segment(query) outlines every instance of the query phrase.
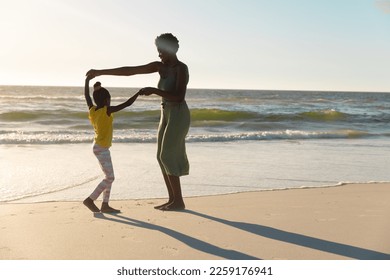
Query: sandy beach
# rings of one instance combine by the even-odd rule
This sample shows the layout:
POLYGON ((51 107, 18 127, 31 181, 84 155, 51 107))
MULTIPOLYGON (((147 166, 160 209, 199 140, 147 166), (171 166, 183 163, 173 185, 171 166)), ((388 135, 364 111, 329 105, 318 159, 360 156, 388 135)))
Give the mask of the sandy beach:
POLYGON ((132 200, 112 200, 113 206, 121 209, 122 213, 116 215, 98 214, 94 215, 79 202, 52 202, 24 204, 10 203, 0 204, 0 259, 5 260, 33 259, 42 260, 155 260, 163 259, 198 260, 238 259, 245 260, 261 259, 272 260, 297 260, 390 259, 390 183, 381 184, 353 184, 334 187, 252 192, 212 196, 186 198, 187 210, 179 212, 164 212, 156 210, 152 207, 164 201, 160 199, 132 200))

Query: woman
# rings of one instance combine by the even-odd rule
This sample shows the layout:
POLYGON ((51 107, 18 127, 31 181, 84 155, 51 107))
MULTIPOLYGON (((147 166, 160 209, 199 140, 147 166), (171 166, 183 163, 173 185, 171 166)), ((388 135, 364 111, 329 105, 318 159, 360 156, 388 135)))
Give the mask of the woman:
POLYGON ((140 94, 148 96, 148 95, 155 94, 162 97, 161 110, 161 117, 158 132, 158 140, 157 159, 160 165, 169 196, 168 202, 154 208, 167 211, 172 210, 181 210, 185 208, 181 190, 180 176, 189 175, 189 164, 186 153, 185 142, 185 138, 188 132, 190 124, 190 113, 185 100, 186 91, 189 78, 188 68, 183 62, 179 61, 176 54, 179 47, 179 43, 176 37, 169 33, 160 35, 156 38, 155 42, 161 61, 157 61, 144 65, 101 70, 90 70, 86 75, 94 77, 102 75, 130 76, 140 74, 146 74, 158 72, 160 76, 158 88, 148 87, 141 89, 140 94))

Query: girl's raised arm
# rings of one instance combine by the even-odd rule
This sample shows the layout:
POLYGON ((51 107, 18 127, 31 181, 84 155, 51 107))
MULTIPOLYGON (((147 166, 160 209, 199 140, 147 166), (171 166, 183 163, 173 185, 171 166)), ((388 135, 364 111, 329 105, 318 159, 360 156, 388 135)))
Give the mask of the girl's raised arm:
POLYGON ((93 104, 92 100, 90 96, 89 84, 90 78, 91 80, 90 76, 87 76, 85 80, 85 82, 84 93, 86 102, 89 109, 93 106, 93 104))

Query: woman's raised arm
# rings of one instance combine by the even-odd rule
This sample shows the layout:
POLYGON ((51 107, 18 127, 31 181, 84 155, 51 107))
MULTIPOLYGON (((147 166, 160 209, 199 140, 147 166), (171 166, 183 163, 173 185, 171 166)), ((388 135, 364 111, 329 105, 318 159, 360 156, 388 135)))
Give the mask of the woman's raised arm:
POLYGON ((104 75, 123 76, 128 76, 142 74, 147 74, 151 73, 158 72, 161 64, 162 63, 157 61, 145 65, 137 66, 128 66, 116 68, 99 70, 93 69, 89 70, 86 75, 88 76, 95 77, 104 75))

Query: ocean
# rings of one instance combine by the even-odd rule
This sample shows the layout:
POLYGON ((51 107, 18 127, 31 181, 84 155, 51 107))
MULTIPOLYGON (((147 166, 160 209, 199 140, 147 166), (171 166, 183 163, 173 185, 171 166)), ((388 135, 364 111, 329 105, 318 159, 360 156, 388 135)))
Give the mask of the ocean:
MULTIPOLYGON (((304 187, 332 186, 348 182, 390 182, 390 93, 367 92, 244 90, 188 89, 186 98, 191 114, 191 127, 187 139, 188 152, 191 166, 191 175, 182 178, 184 195, 191 196, 229 193, 233 192, 304 187)), ((0 86, 0 202, 33 202, 57 200, 78 200, 89 194, 102 176, 90 147, 93 140, 93 131, 87 116, 87 108, 81 87, 0 86)), ((112 154, 117 178, 114 184, 113 198, 118 199, 166 197, 165 191, 154 154, 157 128, 160 115, 160 97, 151 96, 139 98, 131 107, 115 114, 112 154), (132 182, 134 187, 126 186, 132 182)), ((112 96, 112 105, 119 104, 138 91, 134 88, 118 88, 106 86, 112 96)))
MULTIPOLYGON (((390 93, 328 92, 245 90, 223 90, 189 89, 187 95, 187 102, 191 110, 191 131, 188 137, 188 142, 216 142, 257 140, 351 139, 390 138, 390 93)), ((0 86, 0 144, 46 144, 89 143, 93 134, 87 118, 87 112, 82 88, 62 87, 24 87, 0 86)), ((140 97, 132 107, 116 114, 114 142, 131 143, 154 143, 156 139, 156 128, 160 113, 158 97, 140 97)), ((124 101, 135 93, 138 89, 115 88, 109 89, 112 95, 112 104, 116 104, 124 101)))

